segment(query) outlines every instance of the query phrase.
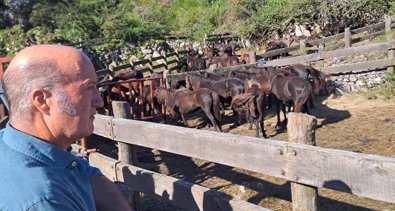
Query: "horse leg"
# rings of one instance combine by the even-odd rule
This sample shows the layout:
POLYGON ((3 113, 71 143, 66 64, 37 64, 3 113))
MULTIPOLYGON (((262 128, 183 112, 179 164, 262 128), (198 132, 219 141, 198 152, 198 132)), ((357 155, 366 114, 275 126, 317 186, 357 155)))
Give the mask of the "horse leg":
POLYGON ((277 118, 276 129, 280 129, 281 128, 280 119, 280 101, 277 99, 275 99, 276 110, 277 118))
POLYGON ((203 111, 204 111, 206 115, 209 119, 210 120, 212 125, 214 126, 214 130, 218 132, 222 132, 222 130, 220 126, 219 128, 219 123, 217 121, 214 117, 215 116, 211 113, 210 109, 206 110, 208 109, 203 109, 203 111))
POLYGON ((262 134, 263 138, 267 138, 267 134, 265 133, 264 126, 264 114, 266 105, 265 102, 265 95, 260 95, 257 100, 257 106, 259 114, 258 119, 259 125, 260 123, 260 127, 262 134))
MULTIPOLYGON (((309 98, 310 109, 314 109, 315 108, 314 104, 313 99, 314 98, 310 97, 309 98)), ((306 113, 307 113, 307 112, 306 111, 306 113)))
POLYGON ((240 113, 234 109, 232 107, 233 115, 234 113, 233 118, 238 120, 236 122, 235 124, 238 126, 241 125, 242 112, 240 113))
MULTIPOLYGON (((284 117, 284 124, 286 127, 287 123, 286 110, 286 107, 284 103, 282 103, 283 107, 282 105, 282 110, 284 117)), ((295 108, 295 105, 294 106, 295 108)))
POLYGON ((273 95, 272 97, 273 94, 269 94, 268 97, 268 102, 266 110, 267 109, 271 109, 272 105, 272 104, 271 101, 272 103, 272 99, 273 95))
POLYGON ((251 130, 252 130, 253 120, 249 119, 251 120, 247 120, 249 121, 249 125, 248 129, 251 130))
POLYGON ((182 120, 187 127, 189 127, 189 126, 185 118, 184 113, 181 113, 180 111, 180 113, 182 120))
POLYGON ((256 128, 256 137, 259 138, 259 132, 260 128, 259 119, 254 119, 256 120, 252 120, 255 122, 256 128))

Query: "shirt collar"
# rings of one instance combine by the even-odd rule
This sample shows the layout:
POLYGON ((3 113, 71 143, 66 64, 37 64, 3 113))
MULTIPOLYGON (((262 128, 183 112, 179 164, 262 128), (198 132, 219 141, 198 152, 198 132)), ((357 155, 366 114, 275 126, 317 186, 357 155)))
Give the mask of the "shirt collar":
POLYGON ((49 166, 62 167, 64 168, 70 165, 69 164, 77 159, 74 155, 56 146, 18 130, 14 129, 8 122, 3 132, 3 140, 6 145, 13 149, 37 160, 49 166))

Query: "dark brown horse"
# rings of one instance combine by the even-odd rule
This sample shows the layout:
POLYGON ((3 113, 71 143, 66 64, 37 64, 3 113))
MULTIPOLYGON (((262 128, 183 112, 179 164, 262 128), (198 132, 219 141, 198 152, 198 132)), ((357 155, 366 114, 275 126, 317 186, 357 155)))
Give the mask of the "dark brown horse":
POLYGON ((244 82, 239 79, 235 78, 227 78, 218 81, 208 80, 198 75, 187 74, 185 78, 187 88, 192 88, 193 90, 197 90, 201 88, 206 88, 211 90, 217 93, 221 98, 221 113, 224 114, 225 112, 225 104, 226 104, 230 105, 232 98, 237 95, 240 94, 244 93, 244 82))
MULTIPOLYGON (((266 51, 264 52, 269 52, 275 50, 288 47, 288 45, 283 42, 279 41, 269 41, 266 45, 266 51)), ((286 57, 290 55, 289 54, 287 51, 286 53, 284 53, 270 57, 266 58, 269 60, 272 60, 277 59, 282 57, 286 57)))
POLYGON ((192 72, 188 74, 190 74, 197 75, 206 79, 211 80, 217 81, 225 79, 224 77, 216 74, 205 71, 206 72, 192 72))
POLYGON ((208 89, 203 88, 195 91, 191 91, 181 90, 173 91, 160 87, 155 91, 155 95, 159 102, 166 105, 168 109, 169 109, 180 114, 183 121, 186 126, 189 127, 187 122, 183 114, 194 111, 199 108, 201 108, 209 119, 214 127, 214 130, 222 132, 222 129, 220 124, 221 120, 220 109, 220 100, 218 95, 214 92, 208 89))
POLYGON ((206 58, 216 57, 225 55, 230 56, 234 55, 235 51, 235 46, 232 44, 224 44, 222 43, 218 44, 214 44, 214 43, 209 47, 204 48, 204 54, 206 58))
MULTIPOLYGON (((266 94, 261 94, 248 93, 244 94, 237 95, 232 99, 231 106, 234 111, 238 112, 238 116, 241 117, 241 113, 245 112, 247 120, 250 124, 255 121, 256 127, 256 137, 259 137, 259 129, 261 129, 262 134, 264 138, 267 138, 267 136, 264 129, 264 124, 265 98, 266 94)), ((239 120, 239 125, 240 123, 240 118, 239 120)))
POLYGON ((187 57, 182 59, 178 62, 177 67, 180 71, 183 70, 186 72, 191 71, 203 70, 206 69, 206 62, 204 58, 196 52, 191 52, 187 57))
POLYGON ((311 66, 300 64, 294 64, 281 68, 276 68, 276 71, 281 73, 288 73, 289 75, 293 75, 298 76, 307 81, 309 81, 310 76, 313 80, 313 84, 312 82, 313 88, 313 92, 314 94, 318 94, 325 91, 325 79, 327 75, 311 66))
MULTIPOLYGON (((158 108, 156 107, 159 107, 159 104, 156 98, 151 99, 151 90, 153 95, 154 95, 155 91, 159 86, 160 88, 160 80, 156 79, 154 80, 150 80, 150 83, 152 83, 152 91, 151 89, 151 85, 145 85, 143 86, 142 95, 143 106, 144 112, 149 112, 148 116, 149 115, 153 115, 154 110, 158 108), (151 106, 152 104, 153 106, 153 107, 151 106)), ((163 77, 162 73, 153 72, 149 78, 162 78, 163 77)))
POLYGON ((280 125, 280 105, 282 101, 283 112, 286 123, 287 121, 285 112, 285 108, 284 104, 289 102, 293 103, 294 107, 294 112, 308 112, 308 109, 306 103, 311 97, 312 93, 312 87, 308 82, 297 76, 289 76, 277 75, 270 80, 271 86, 272 87, 271 92, 277 97, 275 102, 276 106, 277 120, 277 127, 281 126, 280 125))
POLYGON ((278 74, 273 68, 269 68, 264 71, 260 71, 259 77, 255 78, 261 85, 259 88, 266 94, 270 93, 274 95, 275 99, 277 118, 277 126, 280 127, 280 104, 282 104, 285 121, 286 123, 286 115, 285 110, 284 103, 292 102, 294 104, 294 108, 295 112, 301 112, 303 108, 306 113, 307 111, 307 106, 305 106, 306 102, 311 96, 312 92, 312 88, 310 84, 305 80, 297 76, 291 75, 278 74), (270 87, 270 90, 267 89, 270 87))
POLYGON ((224 98, 228 98, 244 93, 244 83, 242 80, 235 78, 226 78, 222 80, 216 81, 208 80, 200 76, 193 74, 187 74, 185 78, 186 82, 186 87, 188 88, 192 88, 193 90, 197 90, 201 88, 206 88, 211 90, 215 92, 219 95, 224 98))
POLYGON ((212 65, 216 65, 216 68, 226 67, 233 66, 240 64, 241 64, 238 57, 234 55, 235 56, 231 56, 226 55, 219 57, 213 57, 207 58, 206 65, 208 67, 210 67, 212 65))

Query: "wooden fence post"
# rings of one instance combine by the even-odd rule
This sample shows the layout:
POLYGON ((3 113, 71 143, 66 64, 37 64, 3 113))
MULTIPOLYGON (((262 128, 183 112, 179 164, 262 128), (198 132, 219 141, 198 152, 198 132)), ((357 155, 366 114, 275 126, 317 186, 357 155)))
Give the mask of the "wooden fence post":
POLYGON ((306 40, 300 40, 300 54, 302 55, 306 55, 307 52, 306 47, 306 40))
POLYGON ((154 72, 153 65, 152 56, 151 54, 148 58, 148 66, 150 70, 150 73, 153 73, 154 72))
MULTIPOLYGON (((137 158, 135 150, 135 147, 132 145, 120 142, 116 142, 118 143, 118 160, 122 162, 136 166, 137 166, 137 158)), ((119 118, 131 119, 130 106, 131 105, 127 102, 119 101, 112 101, 112 105, 113 109, 114 117, 119 118)), ((140 210, 140 204, 139 193, 135 191, 133 194, 132 199, 130 202, 132 207, 137 211, 140 210)))
MULTIPOLYGON (((300 143, 304 144, 315 145, 315 132, 317 121, 315 117, 306 114, 296 113, 290 113, 289 115, 287 128, 289 140, 289 142, 300 143)), ((317 198, 317 188, 292 182, 291 184, 292 200, 293 211, 316 211, 317 209, 316 196, 317 198)))
POLYGON ((114 67, 115 65, 112 63, 111 63, 108 68, 109 80, 112 80, 114 78, 115 74, 114 67))
POLYGON ((256 52, 255 51, 251 51, 250 50, 249 55, 250 64, 256 64, 256 52))
POLYGON ((350 27, 346 27, 348 28, 345 28, 344 43, 345 41, 345 48, 347 48, 351 47, 351 31, 350 27))
POLYGON ((319 54, 320 52, 320 56, 321 60, 320 59, 317 63, 320 71, 322 71, 324 67, 324 56, 323 58, 324 52, 324 46, 321 42, 321 44, 319 44, 318 49, 319 54))
POLYGON ((162 60, 166 70, 169 70, 168 66, 167 55, 165 51, 161 56, 164 58, 162 60))
MULTIPOLYGON (((389 44, 388 54, 387 54, 389 59, 395 59, 395 50, 394 48, 395 46, 392 45, 393 37, 392 39, 391 26, 391 18, 390 16, 386 16, 385 19, 385 33, 387 37, 387 41, 389 44)), ((387 73, 392 74, 394 74, 394 66, 388 66, 387 71, 387 73)))

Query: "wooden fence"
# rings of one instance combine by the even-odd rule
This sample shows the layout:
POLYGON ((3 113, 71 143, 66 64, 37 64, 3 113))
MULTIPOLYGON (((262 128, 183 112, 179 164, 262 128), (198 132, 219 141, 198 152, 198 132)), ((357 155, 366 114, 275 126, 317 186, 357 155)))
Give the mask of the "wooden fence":
POLYGON ((304 54, 307 50, 307 46, 313 46, 324 45, 338 41, 343 40, 345 47, 351 47, 353 43, 359 42, 390 31, 393 24, 392 23, 394 20, 389 17, 386 17, 384 22, 382 22, 368 26, 352 30, 346 27, 345 32, 341 33, 331 36, 320 39, 312 40, 302 40, 299 45, 296 45, 291 47, 283 48, 267 52, 263 53, 265 54, 258 55, 263 58, 267 58, 280 55, 286 53, 299 50, 299 54, 304 54))
MULTIPOLYGON (((263 65, 264 67, 271 66, 278 66, 289 65, 299 63, 304 63, 315 62, 315 67, 321 71, 329 75, 342 73, 364 71, 374 69, 387 69, 389 73, 393 73, 395 64, 395 42, 393 39, 391 32, 391 19, 386 19, 386 24, 382 23, 354 30, 358 32, 371 29, 376 29, 381 27, 385 27, 384 33, 385 32, 387 41, 385 42, 376 43, 352 47, 348 47, 331 51, 324 51, 322 44, 316 53, 307 54, 298 56, 281 58, 279 59, 268 61, 263 65), (368 61, 342 65, 324 66, 325 62, 334 58, 352 56, 363 54, 368 54, 370 53, 383 53, 385 58, 370 60, 368 61)), ((233 70, 237 70, 245 66, 255 65, 256 58, 251 58, 252 63, 250 64, 215 69, 214 72, 220 75, 233 70)), ((297 47, 285 48, 268 52, 261 55, 257 55, 257 57, 263 58, 276 55, 300 48, 298 45, 297 47)), ((314 42, 318 43, 324 43, 335 39, 336 38, 344 36, 344 34, 325 38, 314 42)), ((169 75, 169 79, 176 78, 180 78, 184 77, 185 73, 181 73, 177 74, 169 75)), ((250 55, 255 55, 255 52, 250 52, 250 55)))
MULTIPOLYGON (((121 143, 146 147, 190 157, 201 159, 229 166, 243 169, 287 180, 301 186, 314 187, 312 193, 316 192, 314 188, 325 188, 387 202, 395 203, 395 182, 392 177, 395 173, 395 159, 393 158, 333 149, 329 149, 302 144, 235 135, 173 126, 97 115, 94 122, 95 128, 94 133, 121 143)), ((102 169, 104 174, 112 180, 124 181, 132 186, 133 190, 149 194, 165 197, 182 207, 192 210, 231 210, 229 209, 218 209, 222 207, 238 210, 261 210, 260 208, 235 199, 223 199, 206 193, 207 189, 186 182, 145 170, 111 159, 95 153, 89 156, 91 164, 102 169), (207 209, 213 206, 217 209, 207 209)), ((309 210, 315 210, 315 194, 302 194, 304 197, 292 190, 292 197, 294 210, 302 210, 295 208, 305 204, 310 204, 309 210)), ((296 134, 296 138, 290 136, 290 141, 302 138, 297 134, 310 134, 310 141, 314 141, 314 130, 306 126, 303 133, 288 131, 289 134, 296 134)), ((298 115, 312 117, 307 115, 290 113, 289 121, 297 125, 307 121, 298 119, 298 115)), ((289 130, 295 127, 288 126, 289 130)))
POLYGON ((185 55, 190 52, 187 50, 177 51, 159 56, 141 60, 136 61, 130 60, 128 64, 124 64, 116 66, 110 65, 108 69, 97 70, 96 73, 100 79, 107 79, 114 76, 116 72, 127 68, 136 69, 143 72, 143 73, 148 72, 152 73, 153 72, 162 72, 157 70, 165 69, 171 72, 177 70, 177 66, 180 60, 180 56, 185 55))
MULTIPOLYGON (((4 103, 0 98, 0 128, 4 127, 6 123, 8 120, 8 112, 6 108, 5 107, 4 103)), ((8 64, 12 59, 14 57, 0 57, 0 79, 4 78, 3 77, 4 71, 4 64, 8 64)))

